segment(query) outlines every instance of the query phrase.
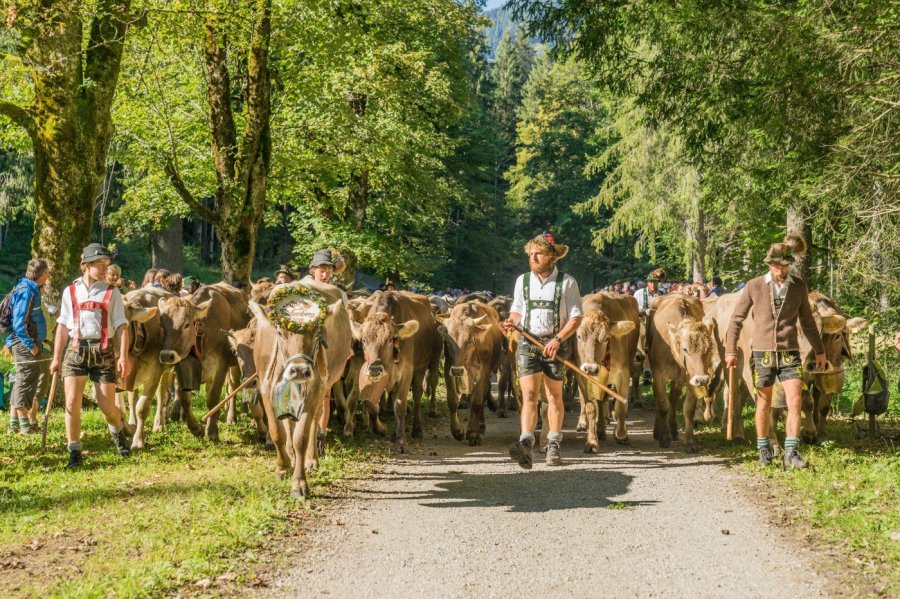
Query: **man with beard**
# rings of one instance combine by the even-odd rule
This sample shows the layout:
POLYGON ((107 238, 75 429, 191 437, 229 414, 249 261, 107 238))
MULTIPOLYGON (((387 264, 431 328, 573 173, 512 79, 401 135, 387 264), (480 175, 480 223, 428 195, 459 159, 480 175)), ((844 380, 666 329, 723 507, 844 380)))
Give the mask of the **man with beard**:
POLYGON ((561 465, 560 449, 564 411, 563 396, 564 366, 556 357, 567 358, 570 352, 570 344, 565 342, 575 335, 582 319, 581 299, 577 283, 574 278, 559 271, 555 264, 568 253, 568 246, 557 244, 551 234, 545 232, 527 243, 524 249, 529 258, 531 272, 520 276, 516 281, 510 315, 502 324, 504 330, 511 331, 520 327, 545 345, 543 351, 524 337, 519 342, 516 357, 517 372, 522 392, 522 406, 520 416, 521 433, 518 441, 509 447, 510 457, 526 470, 533 465, 532 451, 535 441, 534 432, 537 420, 540 385, 544 383, 548 404, 548 422, 543 424, 549 429, 546 459, 547 466, 561 465))
POLYGON ((725 367, 731 370, 737 363, 737 343, 746 316, 752 309, 753 323, 750 331, 753 378, 757 393, 756 412, 755 417, 760 466, 770 466, 773 458, 768 438, 773 387, 777 379, 783 384, 788 412, 785 425, 786 436, 783 463, 785 469, 801 469, 809 467, 798 451, 802 385, 802 368, 798 339, 798 322, 815 353, 815 370, 820 371, 826 368, 824 348, 808 301, 808 287, 798 271, 791 268, 796 256, 804 256, 806 248, 805 240, 798 235, 788 235, 782 243, 772 244, 764 262, 768 265, 769 273, 749 281, 739 297, 726 335, 725 348, 725 367))

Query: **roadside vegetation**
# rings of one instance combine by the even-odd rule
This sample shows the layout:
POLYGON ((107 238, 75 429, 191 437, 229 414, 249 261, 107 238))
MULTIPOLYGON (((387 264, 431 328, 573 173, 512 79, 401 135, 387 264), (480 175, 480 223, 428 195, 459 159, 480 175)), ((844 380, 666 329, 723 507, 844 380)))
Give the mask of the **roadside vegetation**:
MULTIPOLYGON (((194 438, 181 423, 171 423, 164 433, 151 433, 147 450, 122 460, 114 451, 99 409, 87 409, 84 414, 85 468, 75 472, 65 471, 64 423, 62 410, 53 410, 48 435, 48 451, 40 456, 40 435, 0 435, 0 597, 156 597, 183 587, 198 591, 229 582, 253 585, 255 551, 299 521, 313 516, 319 499, 333 483, 348 476, 364 473, 369 443, 348 443, 336 439, 311 479, 313 501, 299 503, 289 497, 289 480, 276 480, 273 455, 255 442, 255 428, 246 416, 235 425, 222 427, 222 441, 215 444, 194 438)), ((205 402, 198 397, 194 409, 202 410, 205 402)))

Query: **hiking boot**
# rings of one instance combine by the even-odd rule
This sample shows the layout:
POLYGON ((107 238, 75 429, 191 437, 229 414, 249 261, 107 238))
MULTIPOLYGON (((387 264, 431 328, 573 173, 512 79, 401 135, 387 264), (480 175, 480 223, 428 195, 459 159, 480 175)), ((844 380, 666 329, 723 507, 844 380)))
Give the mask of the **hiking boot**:
POLYGON ((114 444, 120 456, 125 457, 129 456, 131 452, 126 433, 123 429, 115 433, 110 432, 114 444))
POLYGON ((559 466, 563 464, 560 454, 559 442, 555 441, 549 441, 547 447, 545 461, 547 466, 559 466))
POLYGON ((70 450, 70 454, 69 461, 66 467, 68 469, 74 469, 82 466, 83 464, 82 452, 79 450, 70 450))
POLYGON ((771 465, 773 460, 773 456, 770 447, 767 446, 759 448, 759 459, 756 466, 762 467, 766 467, 771 465))
POLYGON ((510 445, 508 449, 510 457, 524 469, 531 469, 533 465, 532 449, 533 445, 533 441, 526 439, 524 440, 520 440, 510 445))
POLYGON ((7 434, 13 435, 19 433, 19 427, 18 422, 14 423, 10 422, 7 429, 7 434))
POLYGON ((798 450, 794 447, 785 450, 783 458, 783 465, 785 470, 805 469, 809 466, 808 462, 803 459, 798 450))
POLYGON ((37 423, 30 423, 27 425, 20 427, 19 432, 20 435, 29 435, 36 434, 40 431, 37 423))

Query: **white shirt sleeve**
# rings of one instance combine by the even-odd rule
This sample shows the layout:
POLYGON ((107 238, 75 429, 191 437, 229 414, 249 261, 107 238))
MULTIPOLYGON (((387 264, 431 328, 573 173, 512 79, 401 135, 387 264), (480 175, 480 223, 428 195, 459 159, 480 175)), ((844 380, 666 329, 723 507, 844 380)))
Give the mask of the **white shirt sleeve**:
POLYGON ((117 289, 114 288, 110 296, 109 304, 108 319, 110 334, 123 325, 127 325, 128 321, 125 314, 124 303, 121 294, 117 289))
POLYGON ((68 286, 62 290, 60 301, 60 308, 56 323, 64 325, 70 332, 74 329, 73 322, 73 310, 71 302, 71 293, 68 286))
POLYGON ((523 286, 524 285, 523 278, 525 276, 530 276, 530 273, 525 273, 524 275, 520 275, 517 279, 514 287, 513 300, 510 310, 511 313, 517 313, 524 316, 525 312, 525 306, 523 286))
POLYGON ((576 280, 572 277, 567 277, 565 283, 569 284, 564 286, 565 302, 568 313, 565 321, 575 318, 583 316, 580 291, 576 280))

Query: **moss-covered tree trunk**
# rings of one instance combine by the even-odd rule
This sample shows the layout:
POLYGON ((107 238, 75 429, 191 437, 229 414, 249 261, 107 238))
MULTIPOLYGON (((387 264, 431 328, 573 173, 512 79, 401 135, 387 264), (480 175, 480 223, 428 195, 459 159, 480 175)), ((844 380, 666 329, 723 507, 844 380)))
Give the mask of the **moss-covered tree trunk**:
POLYGON ((216 206, 214 211, 206 207, 189 191, 178 173, 176 156, 171 156, 165 167, 170 180, 182 199, 202 218, 214 225, 221 247, 221 265, 223 280, 248 284, 251 274, 260 224, 265 209, 267 185, 271 156, 270 120, 271 116, 271 89, 268 59, 271 30, 271 0, 252 0, 252 27, 246 61, 247 68, 246 117, 243 133, 239 137, 235 123, 228 51, 235 46, 226 39, 220 11, 210 11, 204 19, 204 61, 216 182, 216 206))
POLYGON ((90 241, 94 203, 106 172, 106 157, 112 133, 111 110, 121 64, 130 0, 102 0, 91 6, 88 24, 84 20, 88 7, 75 0, 47 0, 20 14, 8 13, 8 25, 19 30, 26 42, 19 48, 26 63, 30 64, 34 90, 32 103, 26 108, 0 100, 0 112, 25 129, 31 138, 35 161, 35 194, 36 212, 32 250, 33 256, 46 258, 51 264, 50 287, 52 296, 77 273, 81 248, 90 241))

